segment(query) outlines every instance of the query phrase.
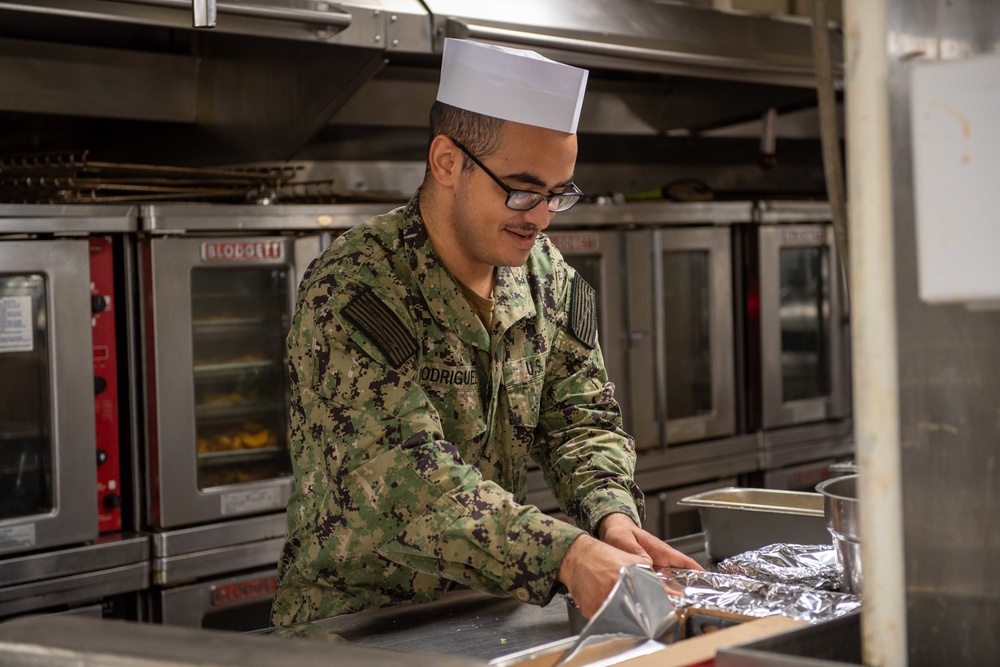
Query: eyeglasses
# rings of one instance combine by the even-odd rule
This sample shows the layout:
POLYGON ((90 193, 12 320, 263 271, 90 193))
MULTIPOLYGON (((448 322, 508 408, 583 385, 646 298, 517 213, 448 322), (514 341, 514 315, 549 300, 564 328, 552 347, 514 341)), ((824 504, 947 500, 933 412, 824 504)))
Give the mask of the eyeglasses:
POLYGON ((506 206, 510 209, 518 211, 530 210, 543 201, 547 201, 547 207, 550 212, 563 212, 573 207, 584 194, 575 184, 570 183, 566 186, 569 191, 547 195, 533 191, 512 189, 508 186, 464 146, 456 140, 451 139, 454 144, 507 193, 506 206))

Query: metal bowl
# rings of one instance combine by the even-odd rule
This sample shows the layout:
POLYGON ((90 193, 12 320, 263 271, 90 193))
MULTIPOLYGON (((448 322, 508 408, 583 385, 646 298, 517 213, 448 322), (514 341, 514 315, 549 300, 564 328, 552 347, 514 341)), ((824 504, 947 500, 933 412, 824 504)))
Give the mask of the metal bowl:
POLYGON ((833 534, 838 554, 844 569, 844 574, 841 588, 848 593, 861 594, 863 580, 860 544, 859 502, 857 496, 857 481, 859 476, 857 474, 831 478, 817 485, 816 490, 824 497, 824 511, 829 531, 833 534))

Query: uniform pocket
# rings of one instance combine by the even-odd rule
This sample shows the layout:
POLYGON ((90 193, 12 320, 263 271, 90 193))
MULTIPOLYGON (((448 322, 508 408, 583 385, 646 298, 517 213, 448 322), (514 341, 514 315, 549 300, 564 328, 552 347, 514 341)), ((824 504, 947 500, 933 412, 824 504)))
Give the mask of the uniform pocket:
POLYGON ((515 430, 533 430, 538 423, 540 401, 544 378, 546 354, 538 354, 526 358, 509 361, 504 364, 504 385, 508 402, 508 420, 515 430))
POLYGON ((480 400, 478 376, 475 368, 463 366, 448 367, 435 365, 426 365, 421 367, 418 373, 419 382, 439 416, 445 439, 457 447, 464 458, 469 452, 468 444, 478 441, 487 428, 480 400))

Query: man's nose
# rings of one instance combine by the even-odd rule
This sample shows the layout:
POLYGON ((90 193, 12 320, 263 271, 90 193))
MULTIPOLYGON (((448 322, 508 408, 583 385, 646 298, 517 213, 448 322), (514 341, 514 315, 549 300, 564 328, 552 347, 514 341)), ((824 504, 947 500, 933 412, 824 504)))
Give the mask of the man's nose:
POLYGON ((547 209, 547 201, 542 201, 533 208, 525 212, 523 219, 537 227, 539 232, 544 231, 549 225, 555 214, 547 209))

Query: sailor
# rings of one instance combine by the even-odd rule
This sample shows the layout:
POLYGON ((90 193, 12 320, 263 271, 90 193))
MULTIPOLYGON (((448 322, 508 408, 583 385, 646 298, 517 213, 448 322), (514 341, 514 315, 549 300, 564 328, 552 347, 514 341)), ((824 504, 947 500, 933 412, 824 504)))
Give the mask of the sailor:
POLYGON ((386 605, 433 601, 457 584, 539 605, 567 588, 585 616, 594 614, 618 580, 620 569, 629 564, 699 568, 698 564, 642 529, 643 497, 634 480, 635 444, 625 431, 598 342, 596 294, 543 234, 555 215, 572 207, 584 193, 572 182, 577 154, 577 128, 588 72, 525 51, 448 38, 445 42, 439 91, 430 113, 430 138, 424 182, 406 205, 375 217, 340 236, 309 268, 300 286, 297 309, 287 341, 292 386, 291 435, 295 488, 287 510, 287 531, 271 622, 282 626, 386 605), (525 503, 529 458, 539 466, 567 520, 556 519, 525 503))

